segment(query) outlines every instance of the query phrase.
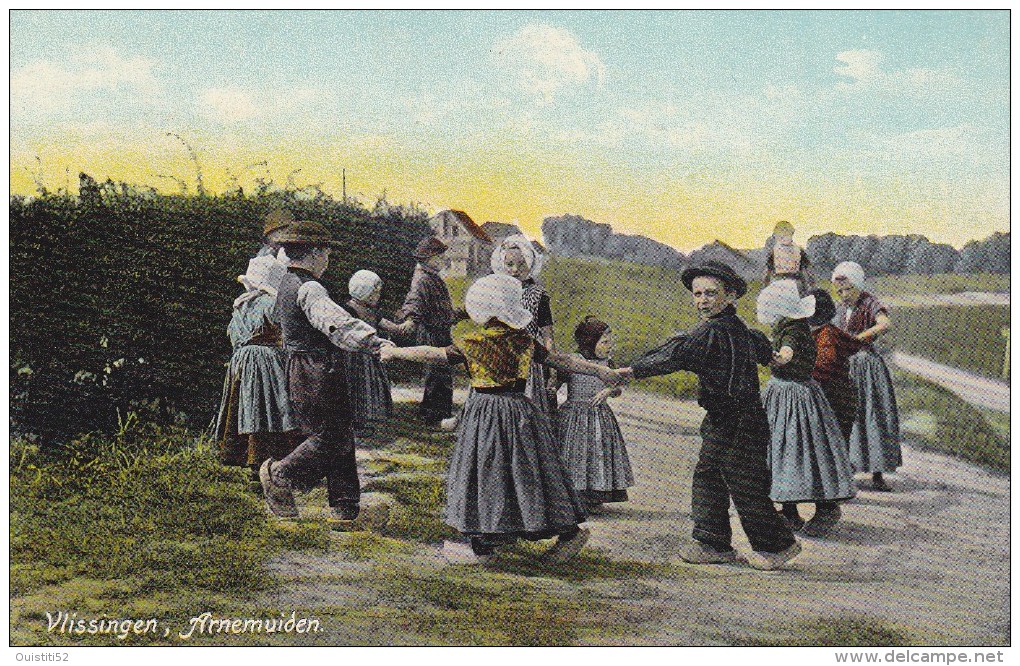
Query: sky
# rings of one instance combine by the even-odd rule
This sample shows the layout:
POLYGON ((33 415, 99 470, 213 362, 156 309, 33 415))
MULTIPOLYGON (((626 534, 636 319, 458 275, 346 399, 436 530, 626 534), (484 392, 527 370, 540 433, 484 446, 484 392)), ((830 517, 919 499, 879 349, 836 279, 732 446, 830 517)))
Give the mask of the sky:
POLYGON ((31 195, 39 185, 76 192, 78 171, 169 191, 195 190, 197 160, 207 191, 253 186, 259 177, 294 189, 314 185, 339 198, 346 169, 348 194, 371 206, 384 191, 388 202, 465 210, 476 221, 512 222, 538 238, 543 217, 570 213, 688 250, 718 239, 737 247, 760 247, 780 218, 793 222, 800 242, 817 233, 916 233, 956 246, 1009 228, 1009 14, 1005 11, 739 11, 10 11, 10 193, 31 195))

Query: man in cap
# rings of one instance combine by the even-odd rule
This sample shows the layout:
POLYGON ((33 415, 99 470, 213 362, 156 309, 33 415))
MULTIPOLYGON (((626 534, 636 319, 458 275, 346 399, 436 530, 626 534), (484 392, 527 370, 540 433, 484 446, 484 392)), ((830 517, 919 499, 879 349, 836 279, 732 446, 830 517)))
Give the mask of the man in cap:
POLYGON ((374 328, 353 317, 332 299, 319 280, 328 266, 331 241, 329 232, 320 224, 308 221, 296 221, 287 225, 275 238, 290 259, 289 268, 278 289, 276 312, 280 321, 287 358, 287 381, 294 421, 305 438, 289 455, 279 461, 268 459, 261 465, 260 478, 268 507, 277 517, 296 517, 298 513, 292 492, 292 488, 309 488, 326 477, 328 502, 336 518, 346 522, 357 518, 360 511, 360 487, 356 464, 353 430, 345 382, 344 358, 340 350, 373 352, 390 342, 378 337, 374 328))
POLYGON ((270 255, 275 257, 278 253, 280 246, 278 239, 285 233, 287 228, 297 220, 290 211, 282 208, 274 208, 267 215, 264 221, 263 230, 263 245, 257 256, 261 256, 270 255))
MULTIPOLYGON (((448 247, 435 236, 426 236, 419 243, 413 255, 417 262, 409 290, 398 316, 407 319, 401 329, 405 333, 414 333, 417 345, 444 347, 452 344, 451 327, 456 321, 449 290, 439 272, 449 263, 444 254, 448 247)), ((427 368, 424 384, 424 393, 419 412, 422 420, 428 425, 439 425, 442 420, 451 416, 453 401, 453 374, 449 364, 429 364, 427 368)))
POLYGON ((621 379, 640 378, 687 370, 699 377, 699 403, 707 412, 701 427, 702 446, 693 476, 692 493, 693 540, 681 551, 682 560, 698 564, 735 562, 737 553, 732 549, 729 507, 731 498, 754 552, 746 558, 751 567, 768 570, 778 568, 800 553, 800 545, 769 499, 771 477, 766 458, 771 434, 760 396, 757 365, 768 365, 774 356, 768 338, 759 331, 751 331, 737 315, 734 302, 748 291, 745 281, 728 265, 713 260, 684 271, 680 278, 691 294, 701 322, 690 332, 674 336, 659 347, 642 355, 629 366, 616 371, 621 379))

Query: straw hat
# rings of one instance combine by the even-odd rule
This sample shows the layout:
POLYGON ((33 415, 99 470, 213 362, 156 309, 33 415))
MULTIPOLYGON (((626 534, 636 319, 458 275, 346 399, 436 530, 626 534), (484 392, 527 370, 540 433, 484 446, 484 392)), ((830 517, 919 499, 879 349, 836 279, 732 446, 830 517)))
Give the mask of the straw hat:
POLYGON ((758 321, 764 324, 773 324, 782 317, 793 319, 802 319, 811 316, 815 311, 815 296, 811 295, 800 298, 797 283, 793 280, 775 280, 760 292, 757 301, 757 315, 758 321))
POLYGON ((327 228, 316 222, 305 220, 298 220, 280 229, 275 232, 274 242, 281 244, 306 244, 318 246, 328 246, 336 243, 327 228))
POLYGON ((420 261, 424 261, 432 257, 446 252, 448 246, 435 236, 425 236, 418 244, 413 254, 414 258, 420 261))
POLYGON ((292 213, 286 209, 278 208, 274 208, 268 214, 265 219, 263 229, 263 233, 267 240, 271 242, 277 242, 276 237, 279 233, 283 229, 296 221, 292 213))
POLYGON ((522 306, 521 300, 523 289, 520 281, 508 275, 491 274, 481 278, 472 284, 465 297, 465 307, 470 318, 478 325, 483 325, 494 317, 515 329, 524 329, 532 319, 532 314, 522 306))

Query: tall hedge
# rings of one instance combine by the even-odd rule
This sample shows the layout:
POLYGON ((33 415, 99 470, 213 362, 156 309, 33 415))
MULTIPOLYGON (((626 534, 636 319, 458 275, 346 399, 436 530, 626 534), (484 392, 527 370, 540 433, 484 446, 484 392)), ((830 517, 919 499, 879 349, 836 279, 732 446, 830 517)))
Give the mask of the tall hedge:
POLYGON ((32 200, 12 196, 10 204, 10 380, 12 425, 17 431, 37 434, 48 444, 81 432, 115 428, 119 414, 147 407, 161 417, 200 427, 208 424, 216 412, 230 348, 225 332, 233 300, 243 289, 236 280, 260 245, 262 219, 275 205, 289 208, 297 218, 321 221, 342 241, 323 280, 338 299, 346 296, 346 281, 353 271, 363 268, 378 272, 385 282, 383 308, 392 308, 402 300, 413 270, 412 248, 428 228, 422 216, 391 209, 384 218, 325 197, 300 202, 289 194, 209 196, 162 195, 108 182, 77 197, 47 194, 32 200))

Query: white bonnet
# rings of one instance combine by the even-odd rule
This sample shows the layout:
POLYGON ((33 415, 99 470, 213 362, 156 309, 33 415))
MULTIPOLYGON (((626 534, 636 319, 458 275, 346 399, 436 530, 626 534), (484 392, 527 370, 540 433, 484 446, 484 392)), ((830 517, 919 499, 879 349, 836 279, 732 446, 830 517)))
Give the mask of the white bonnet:
POLYGON ((248 290, 260 290, 275 295, 280 284, 287 271, 287 267, 275 258, 269 255, 256 257, 250 260, 245 274, 238 276, 237 280, 243 284, 248 290))
POLYGON ((506 275, 505 260, 506 251, 515 248, 520 250, 529 269, 529 277, 536 277, 541 271, 544 264, 544 255, 540 254, 531 241, 521 234, 510 236, 499 242, 494 251, 491 258, 491 266, 494 273, 506 275))
POLYGON ((367 270, 359 270, 352 275, 348 284, 350 296, 363 301, 367 299, 382 281, 380 277, 374 272, 367 270))
POLYGON ((837 265, 832 274, 832 280, 834 281, 838 278, 844 278, 857 288, 863 290, 865 286, 865 274, 863 269, 858 263, 850 261, 844 261, 837 265))
POLYGON ((792 280, 783 279, 773 281, 759 293, 757 300, 757 318, 760 323, 772 325, 782 317, 793 319, 803 319, 811 316, 815 310, 815 296, 811 295, 801 298, 799 294, 797 283, 792 280))
POLYGON ((482 326, 492 318, 496 318, 513 328, 522 329, 530 323, 533 315, 521 305, 521 300, 523 289, 521 282, 509 275, 491 274, 476 280, 468 290, 465 297, 465 308, 473 322, 482 326))
POLYGON ((270 255, 256 256, 250 260, 245 274, 237 277, 237 281, 243 284, 247 292, 235 301, 235 307, 246 301, 256 297, 260 291, 267 293, 272 296, 276 296, 280 284, 287 272, 287 265, 270 255))

